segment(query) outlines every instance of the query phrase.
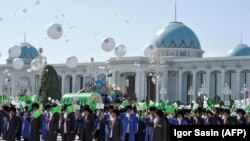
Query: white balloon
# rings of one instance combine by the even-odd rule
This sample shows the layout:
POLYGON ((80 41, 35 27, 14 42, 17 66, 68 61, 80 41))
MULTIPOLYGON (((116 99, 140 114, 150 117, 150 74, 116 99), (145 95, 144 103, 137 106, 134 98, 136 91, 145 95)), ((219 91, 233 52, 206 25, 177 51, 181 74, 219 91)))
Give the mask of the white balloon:
POLYGON ((51 102, 54 103, 55 101, 53 98, 51 102))
POLYGON ((150 57, 151 55, 157 51, 157 47, 151 44, 148 44, 144 46, 144 54, 146 57, 150 57))
POLYGON ((125 56, 127 51, 126 50, 126 46, 122 44, 119 44, 118 47, 117 45, 114 51, 114 52, 117 57, 121 57, 125 56))
POLYGON ((101 46, 104 51, 108 52, 112 51, 115 47, 115 40, 113 38, 107 37, 109 38, 104 38, 102 41, 101 46))
POLYGON ((51 101, 51 97, 48 97, 48 100, 51 101))
POLYGON ((70 68, 74 68, 78 65, 78 61, 77 57, 73 56, 71 56, 67 58, 66 61, 66 65, 70 68))
POLYGON ((14 45, 10 47, 9 52, 9 56, 13 58, 16 58, 20 56, 21 54, 21 49, 18 45, 14 45))
POLYGON ((19 58, 15 58, 12 63, 13 68, 17 70, 21 70, 22 69, 24 65, 24 61, 23 60, 19 58))
POLYGON ((47 34, 50 38, 54 39, 58 39, 62 36, 63 32, 63 29, 61 25, 57 23, 53 23, 49 25, 48 24, 47 34))

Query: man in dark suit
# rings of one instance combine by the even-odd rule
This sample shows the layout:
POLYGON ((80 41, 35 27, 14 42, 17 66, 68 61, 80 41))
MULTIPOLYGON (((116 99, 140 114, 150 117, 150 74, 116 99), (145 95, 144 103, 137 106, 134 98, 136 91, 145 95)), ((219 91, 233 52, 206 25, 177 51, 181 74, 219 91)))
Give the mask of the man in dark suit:
POLYGON ((3 120, 3 111, 0 107, 0 138, 2 134, 3 120))
POLYGON ((214 119, 214 114, 211 110, 207 110, 207 112, 206 110, 207 116, 205 120, 205 124, 208 125, 219 125, 219 124, 215 118, 214 119))
POLYGON ((42 129, 42 112, 39 108, 39 104, 37 103, 33 103, 32 106, 32 111, 33 111, 31 119, 30 128, 30 137, 29 141, 40 141, 40 136, 42 129))
POLYGON ((18 131, 19 126, 19 122, 17 117, 16 116, 16 108, 12 107, 10 107, 9 110, 9 114, 10 118, 9 120, 9 124, 7 128, 8 130, 7 137, 7 141, 15 141, 16 136, 15 136, 18 131))
POLYGON ((164 114, 162 110, 157 110, 156 113, 156 117, 154 121, 153 137, 153 141, 165 141, 166 139, 166 120, 162 117, 164 117, 164 114))
POLYGON ((97 140, 98 141, 105 141, 105 129, 106 125, 107 121, 106 123, 107 119, 105 118, 105 114, 103 109, 99 109, 98 112, 98 118, 96 120, 96 125, 95 130, 96 128, 95 136, 97 140))
POLYGON ((233 119, 230 115, 230 109, 224 109, 223 112, 224 110, 222 119, 223 121, 223 125, 232 125, 237 124, 233 122, 233 119))
POLYGON ((19 128, 17 134, 16 132, 16 136, 17 140, 21 140, 22 126, 23 121, 23 117, 24 113, 22 112, 20 108, 16 109, 18 110, 17 115, 16 113, 19 124, 19 128))
POLYGON ((195 115, 193 119, 193 125, 204 125, 204 119, 202 117, 202 109, 199 108, 194 111, 195 115))
POLYGON ((112 112, 112 120, 110 120, 110 141, 121 141, 123 134, 123 125, 121 119, 119 117, 119 111, 116 109, 115 108, 112 112))
POLYGON ((3 120, 2 131, 2 135, 3 135, 2 139, 5 140, 7 139, 7 126, 9 122, 9 116, 8 112, 9 108, 7 105, 4 105, 3 108, 4 112, 3 110, 3 120))
POLYGON ((59 110, 56 104, 55 104, 53 105, 52 106, 52 110, 51 108, 52 115, 51 119, 49 121, 48 135, 46 136, 48 137, 47 141, 56 141, 57 139, 58 130, 60 115, 59 110))
POLYGON ((84 129, 83 127, 82 133, 83 131, 82 136, 83 134, 82 138, 82 141, 92 141, 94 133, 94 120, 92 115, 90 114, 92 113, 91 109, 87 106, 86 106, 83 108, 84 116, 82 119, 81 124, 82 122, 84 129))
POLYGON ((247 123, 247 119, 246 121, 245 114, 246 113, 243 109, 239 108, 241 109, 237 109, 237 112, 236 110, 238 117, 237 116, 238 121, 238 125, 246 125, 247 123))
POLYGON ((62 139, 64 141, 74 141, 75 137, 75 132, 74 134, 75 128, 75 119, 76 121, 74 114, 75 114, 74 111, 73 105, 66 105, 66 113, 65 111, 64 116, 63 129, 64 133, 62 139))

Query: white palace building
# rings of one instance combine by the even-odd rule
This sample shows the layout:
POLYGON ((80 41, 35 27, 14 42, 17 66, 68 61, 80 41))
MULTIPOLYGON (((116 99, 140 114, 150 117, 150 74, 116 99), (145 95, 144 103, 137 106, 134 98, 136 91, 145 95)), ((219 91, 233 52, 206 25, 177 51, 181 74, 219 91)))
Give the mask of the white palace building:
MULTIPOLYGON (((183 102, 188 102, 195 99, 200 95, 204 94, 209 97, 213 97, 217 95, 223 97, 223 95, 230 94, 232 99, 239 99, 245 96, 243 95, 248 93, 248 88, 250 88, 250 47, 242 43, 237 45, 230 51, 228 57, 215 57, 203 58, 204 50, 202 50, 199 40, 195 33, 183 23, 175 21, 170 23, 164 28, 158 31, 153 43, 158 48, 157 53, 154 57, 149 58, 145 57, 133 57, 111 58, 107 61, 103 62, 97 62, 79 63, 76 68, 70 68, 65 64, 52 64, 55 68, 59 76, 62 94, 69 93, 74 93, 84 88, 87 89, 93 78, 98 79, 105 79, 115 87, 120 89, 125 93, 135 93, 140 101, 147 98, 158 101, 163 98, 172 101, 179 100, 183 102), (109 78, 108 74, 113 74, 109 78), (126 80, 129 84, 125 84, 126 80)), ((33 59, 43 60, 42 52, 29 43, 25 42, 18 44, 21 48, 21 54, 18 58, 23 59, 25 66, 20 70, 15 70, 12 65, 13 58, 9 56, 6 60, 6 64, 1 64, 0 69, 1 73, 0 78, 0 90, 3 94, 15 96, 22 92, 27 92, 27 94, 37 94, 39 87, 39 79, 42 71, 26 71, 31 68, 31 63, 33 59)))

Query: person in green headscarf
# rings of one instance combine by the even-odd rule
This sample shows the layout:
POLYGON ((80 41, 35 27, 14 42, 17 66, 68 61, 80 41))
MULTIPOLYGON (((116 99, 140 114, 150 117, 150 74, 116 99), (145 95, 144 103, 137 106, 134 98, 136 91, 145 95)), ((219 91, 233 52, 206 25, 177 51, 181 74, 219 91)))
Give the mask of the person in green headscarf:
POLYGON ((39 108, 39 104, 37 103, 33 103, 32 106, 32 113, 30 127, 30 139, 28 140, 33 141, 40 141, 40 136, 42 129, 42 112, 39 108))
POLYGON ((60 113, 60 107, 55 104, 53 104, 51 109, 52 115, 52 116, 49 121, 49 127, 48 136, 47 134, 48 140, 46 141, 55 141, 57 140, 58 130, 59 123, 60 113))

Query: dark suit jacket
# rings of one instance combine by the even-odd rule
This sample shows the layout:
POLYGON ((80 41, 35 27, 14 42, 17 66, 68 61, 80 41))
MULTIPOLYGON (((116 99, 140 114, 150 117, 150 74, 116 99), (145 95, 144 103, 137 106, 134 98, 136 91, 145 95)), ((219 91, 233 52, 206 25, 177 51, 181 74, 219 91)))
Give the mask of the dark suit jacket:
POLYGON ((226 125, 235 125, 235 124, 232 117, 230 116, 228 116, 225 121, 223 119, 223 124, 226 125))
POLYGON ((238 118, 238 125, 246 125, 247 123, 247 121, 245 117, 243 116, 241 116, 239 120, 238 118))
MULTIPOLYGON (((123 134, 123 125, 120 118, 117 117, 115 121, 114 122, 113 128, 114 129, 110 128, 110 134, 111 132, 112 130, 112 134, 111 141, 121 141, 121 138, 123 134)), ((112 124, 110 120, 110 127, 112 127, 112 124)))
POLYGON ((49 122, 49 129, 48 136, 47 134, 48 140, 46 141, 56 141, 57 137, 57 133, 59 124, 59 120, 60 116, 59 113, 54 113, 51 118, 49 122))
POLYGON ((70 112, 67 116, 66 123, 66 131, 67 129, 66 134, 66 141, 74 141, 74 137, 75 133, 74 135, 75 127, 75 120, 76 120, 73 111, 71 114, 70 112))
POLYGON ((103 117, 101 120, 99 116, 96 120, 95 126, 96 132, 95 138, 96 137, 98 141, 105 141, 105 134, 106 120, 104 115, 104 119, 103 117), (97 129, 98 127, 99 125, 99 129, 97 129))
POLYGON ((166 128, 166 120, 162 118, 160 118, 158 122, 156 127, 154 127, 153 134, 153 141, 165 141, 166 139, 166 131, 167 133, 166 128))
POLYGON ((94 132, 94 127, 95 123, 94 125, 94 120, 92 115, 89 115, 85 121, 85 116, 83 117, 81 121, 83 128, 82 133, 83 131, 82 136, 83 134, 82 139, 84 141, 92 141, 93 135, 92 133, 94 132))
POLYGON ((193 121, 193 125, 204 125, 204 119, 200 116, 198 117, 196 117, 193 121))
POLYGON ((144 120, 145 119, 138 119, 138 132, 137 139, 135 140, 140 141, 145 141, 146 129, 146 124, 144 120))
POLYGON ((7 141, 15 141, 16 136, 15 136, 19 128, 19 120, 18 119, 15 115, 11 117, 9 121, 9 125, 7 137, 7 141))
POLYGON ((2 139, 5 140, 7 139, 7 126, 9 121, 9 117, 10 118, 8 113, 7 112, 3 112, 3 122, 2 135, 3 135, 2 139))
POLYGON ((40 141, 40 132, 42 129, 42 115, 38 116, 40 117, 34 118, 32 116, 30 126, 30 139, 28 140, 33 141, 40 141))

